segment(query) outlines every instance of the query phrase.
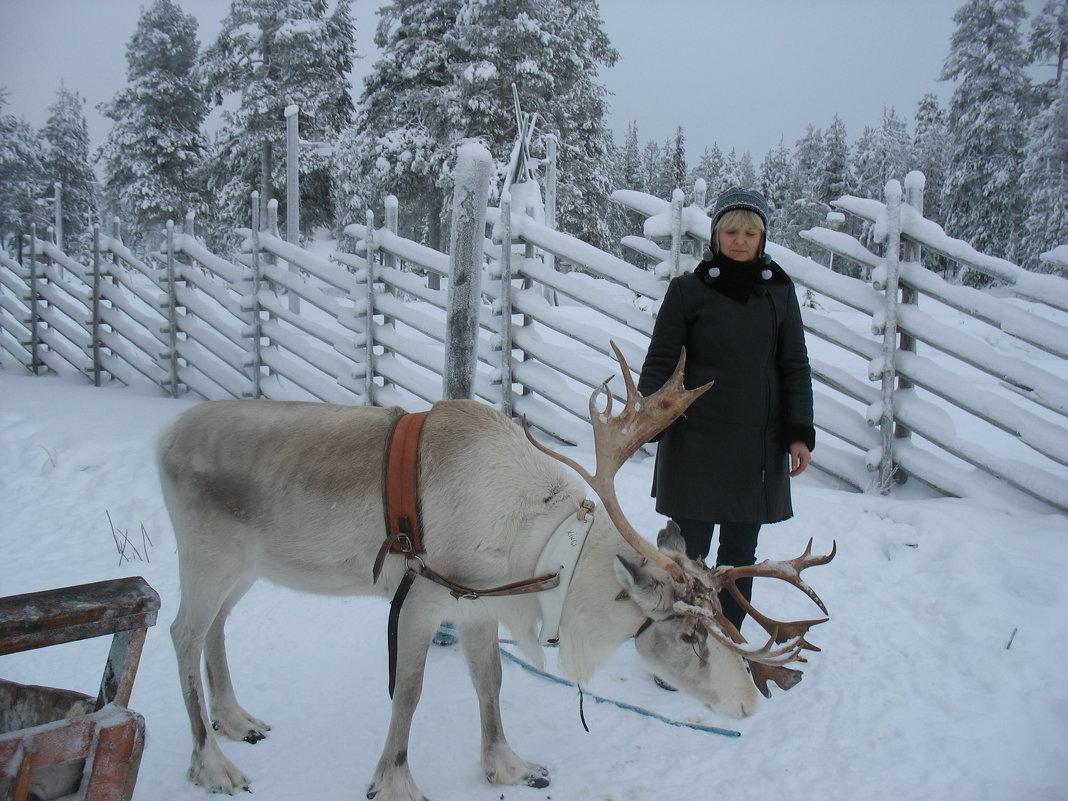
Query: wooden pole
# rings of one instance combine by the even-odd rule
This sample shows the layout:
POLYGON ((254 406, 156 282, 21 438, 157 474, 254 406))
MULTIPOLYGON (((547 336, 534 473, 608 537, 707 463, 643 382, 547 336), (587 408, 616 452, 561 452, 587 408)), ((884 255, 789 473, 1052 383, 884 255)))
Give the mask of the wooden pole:
POLYGON ((484 260, 485 229, 493 158, 484 145, 469 141, 460 147, 454 174, 455 184, 453 199, 446 334, 446 361, 443 378, 443 395, 445 399, 473 398, 477 357, 478 313, 481 296, 481 277, 484 260))
POLYGON ((887 229, 885 253, 886 276, 884 294, 885 302, 883 328, 883 344, 880 369, 881 375, 881 451, 879 463, 878 491, 881 495, 889 492, 895 480, 895 471, 893 447, 894 439, 894 395, 896 379, 896 354, 898 326, 899 255, 901 220, 901 185, 896 179, 886 183, 885 192, 887 219, 887 229))
POLYGON ((500 207, 500 225, 501 237, 499 315, 499 342, 500 352, 499 375, 501 389, 500 406, 501 411, 510 418, 513 414, 512 377, 511 361, 512 339, 512 275, 511 252, 512 246, 511 201, 510 192, 502 195, 500 207))

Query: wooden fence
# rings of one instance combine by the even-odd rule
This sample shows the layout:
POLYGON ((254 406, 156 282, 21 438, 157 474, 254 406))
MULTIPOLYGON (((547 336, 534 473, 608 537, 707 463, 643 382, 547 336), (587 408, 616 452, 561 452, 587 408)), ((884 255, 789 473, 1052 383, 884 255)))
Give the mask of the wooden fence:
MULTIPOLYGON (((616 370, 608 342, 614 339, 634 370, 640 366, 667 279, 694 266, 710 231, 700 183, 688 205, 678 189, 671 201, 622 190, 613 199, 646 217, 642 235, 625 238, 623 244, 649 261, 649 270, 635 266, 545 225, 525 207, 537 187, 513 185, 484 216, 470 213, 471 201, 457 202, 451 256, 397 236, 399 207, 387 198, 384 225, 371 218, 348 226, 340 243, 299 247, 279 236, 274 202, 261 225, 253 197, 253 221, 237 254, 225 258, 209 251, 195 235, 191 218, 180 228, 169 224, 161 251, 138 257, 123 246, 118 230, 97 233, 92 264, 81 264, 32 231, 25 239, 22 262, 0 255, 0 359, 6 368, 16 361, 31 372, 82 373, 97 384, 110 381, 205 397, 262 397, 425 408, 448 394, 449 374, 467 376, 467 393, 521 417, 565 443, 588 442, 588 394, 616 370), (461 326, 454 288, 473 285, 475 303, 466 302, 475 346, 449 350, 461 326)), ((767 250, 802 289, 816 388, 816 425, 822 432, 813 465, 855 489, 887 492, 907 476, 956 497, 1007 488, 1068 512, 1068 281, 979 254, 922 217, 923 176, 913 172, 902 185, 891 180, 883 200, 842 197, 834 206, 870 224, 880 255, 839 231, 815 227, 804 236, 838 258, 862 264, 871 282, 850 277, 770 242, 767 250), (922 265, 923 252, 938 253, 998 279, 996 293, 947 283, 922 265), (948 307, 968 326, 943 322, 948 307), (868 320, 865 331, 845 321, 868 320), (1020 358, 998 355, 1017 347, 1020 358)), ((485 199, 487 188, 457 171, 457 191, 485 199)))

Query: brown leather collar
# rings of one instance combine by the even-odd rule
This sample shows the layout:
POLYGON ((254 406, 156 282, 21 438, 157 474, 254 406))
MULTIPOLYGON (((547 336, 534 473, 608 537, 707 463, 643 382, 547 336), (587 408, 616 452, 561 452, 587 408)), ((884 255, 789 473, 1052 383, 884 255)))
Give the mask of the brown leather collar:
POLYGON ((418 479, 418 459, 420 435, 428 412, 406 413, 395 421, 386 449, 385 474, 383 486, 387 534, 391 551, 409 554, 424 552, 419 510, 418 479))

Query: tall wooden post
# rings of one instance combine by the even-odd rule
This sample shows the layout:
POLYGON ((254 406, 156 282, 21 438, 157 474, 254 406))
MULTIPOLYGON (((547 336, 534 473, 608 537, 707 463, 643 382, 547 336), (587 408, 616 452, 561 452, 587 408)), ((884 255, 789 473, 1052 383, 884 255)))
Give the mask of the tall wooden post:
POLYGON ((895 416, 894 399, 896 376, 896 354, 898 331, 899 254, 901 223, 901 185, 896 179, 886 183, 885 191, 887 222, 885 257, 886 274, 884 294, 885 302, 883 326, 883 344, 880 367, 881 389, 880 431, 881 435, 881 451, 879 463, 878 492, 883 495, 889 492, 895 480, 895 470, 893 449, 895 416))
POLYGON ((500 277, 500 291, 497 311, 499 316, 499 360, 498 376, 501 388, 500 405, 501 411, 510 418, 513 412, 511 354, 512 346, 512 268, 511 257, 512 245, 511 200, 510 193, 506 192, 501 196, 500 211, 500 224, 501 254, 499 264, 501 272, 500 277))
POLYGON ((101 316, 101 264, 102 258, 101 254, 100 231, 99 225, 93 225, 93 266, 91 296, 91 336, 90 347, 92 356, 93 386, 101 387, 101 340, 100 336, 101 316))
POLYGON ((165 266, 166 274, 165 281, 167 293, 167 322, 165 330, 168 337, 168 347, 164 354, 168 361, 169 389, 172 397, 178 397, 180 390, 178 364, 178 324, 175 258, 174 225, 172 220, 168 220, 166 226, 166 262, 165 266))
POLYGON ((30 267, 29 272, 29 302, 30 310, 29 327, 30 331, 31 371, 34 375, 39 375, 42 364, 40 353, 41 344, 40 329, 41 322, 39 305, 40 299, 38 284, 37 243, 36 223, 31 223, 30 227, 29 246, 30 267))
MULTIPOLYGON (((299 106, 290 105, 285 108, 286 128, 286 200, 287 204, 286 225, 286 238, 289 243, 299 246, 300 240, 299 223, 300 219, 299 156, 299 106)), ((291 292, 289 296, 289 310, 295 314, 299 314, 300 302, 298 295, 291 292)), ((299 266, 290 262, 288 271, 299 274, 299 266)))
POLYGON ((450 265, 446 327, 446 361, 443 379, 443 395, 446 399, 469 398, 474 397, 474 384, 477 359, 478 313, 481 296, 481 278, 484 259, 485 230, 490 179, 493 166, 492 156, 483 145, 470 141, 460 147, 454 174, 455 187, 453 196, 450 265))

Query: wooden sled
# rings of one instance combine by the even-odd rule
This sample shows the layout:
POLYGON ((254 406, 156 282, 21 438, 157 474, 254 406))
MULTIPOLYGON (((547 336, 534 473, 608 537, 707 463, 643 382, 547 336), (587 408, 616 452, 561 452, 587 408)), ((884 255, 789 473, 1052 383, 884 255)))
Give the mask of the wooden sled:
POLYGON ((148 627, 155 624, 160 602, 158 594, 139 576, 0 598, 0 655, 110 634, 114 635, 97 697, 68 690, 22 685, 0 679, 0 801, 130 801, 143 752, 145 726, 143 717, 127 708, 148 627))

